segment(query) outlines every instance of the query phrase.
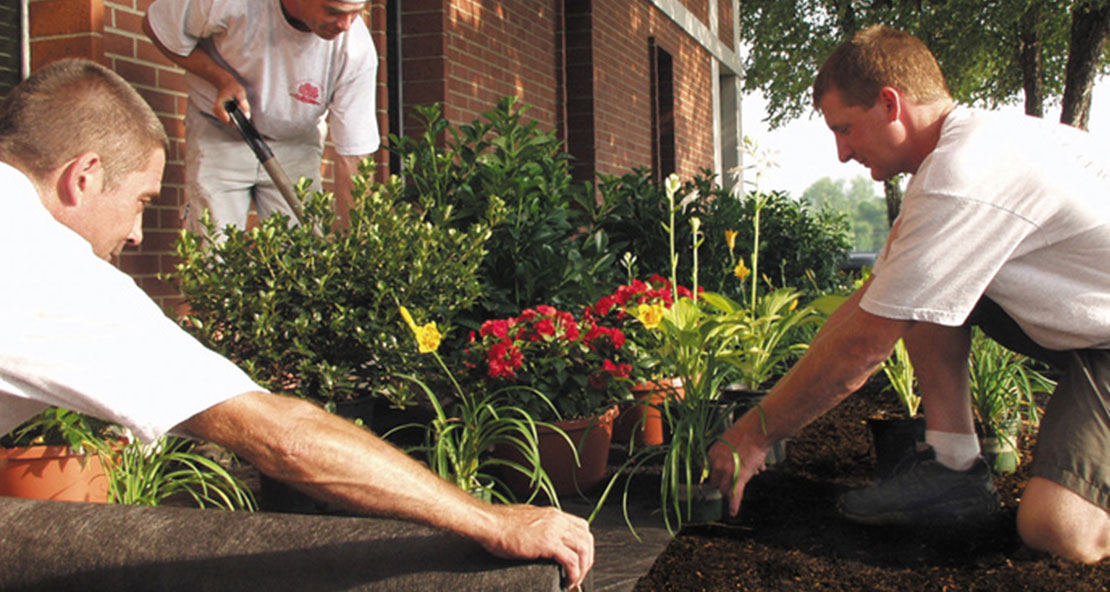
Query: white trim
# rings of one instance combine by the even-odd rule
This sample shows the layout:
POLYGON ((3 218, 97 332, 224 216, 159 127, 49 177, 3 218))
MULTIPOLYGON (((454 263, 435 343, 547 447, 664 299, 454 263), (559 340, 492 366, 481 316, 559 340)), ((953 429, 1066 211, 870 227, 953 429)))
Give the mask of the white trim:
POLYGON ((29 32, 30 28, 29 19, 29 0, 20 0, 20 39, 21 61, 21 79, 26 79, 30 74, 30 37, 29 32))
MULTIPOLYGON (((742 75, 742 62, 738 52, 725 46, 714 32, 697 18, 678 0, 651 0, 651 4, 674 22, 688 35, 711 54, 724 67, 734 74, 742 75)), ((716 13, 711 13, 708 18, 712 22, 716 22, 716 13)), ((739 46, 739 38, 734 36, 734 45, 739 46)))

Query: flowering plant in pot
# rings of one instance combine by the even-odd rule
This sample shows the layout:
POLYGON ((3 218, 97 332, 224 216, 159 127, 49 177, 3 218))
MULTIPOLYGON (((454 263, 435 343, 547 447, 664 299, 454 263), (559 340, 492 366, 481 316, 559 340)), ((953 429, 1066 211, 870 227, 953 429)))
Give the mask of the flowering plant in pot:
MULTIPOLYGON (((541 464, 538 442, 538 428, 545 427, 566 439, 560 430, 545 422, 535 421, 528 412, 507 400, 505 394, 515 386, 498 389, 478 389, 474 392, 468 392, 462 388, 437 352, 442 336, 434 322, 417 325, 408 309, 400 307, 401 316, 414 336, 419 352, 433 357, 451 384, 454 396, 449 403, 443 404, 424 381, 414 376, 403 376, 419 387, 434 408, 435 414, 430 423, 400 426, 394 430, 416 427, 424 430, 424 443, 409 450, 424 453, 429 467, 438 475, 479 498, 507 503, 512 500, 505 494, 511 491, 501 480, 498 470, 503 469, 523 475, 532 486, 530 499, 542 491, 555 506, 560 505, 553 484, 541 464), (510 459, 490 453, 499 446, 512 449, 516 454, 510 459)), ((550 402, 542 392, 532 392, 534 396, 550 406, 550 402)))
POLYGON ((675 286, 661 275, 654 274, 647 281, 634 279, 599 299, 583 311, 583 320, 599 327, 606 327, 624 333, 631 359, 632 399, 624 401, 614 427, 614 441, 632 444, 661 444, 664 437, 659 407, 671 399, 683 396, 682 383, 655 353, 661 345, 660 333, 655 330, 665 311, 673 305, 676 297, 693 297, 690 289, 680 285, 675 286))
POLYGON ((626 396, 633 371, 631 353, 623 331, 589 321, 580 324, 570 313, 542 305, 521 311, 519 316, 486 321, 463 352, 462 361, 472 382, 494 388, 512 386, 529 388, 512 390, 505 395, 539 420, 548 421, 595 416, 626 396), (554 410, 544 398, 536 397, 535 392, 543 393, 554 405, 554 410))
POLYGON ((524 410, 537 421, 551 422, 570 435, 575 447, 567 447, 557 435, 545 439, 553 446, 542 453, 544 465, 551 473, 559 494, 585 490, 602 480, 606 468, 616 402, 627 396, 632 368, 629 362, 624 334, 619 330, 590 323, 581 324, 569 313, 550 306, 538 306, 515 317, 486 321, 463 352, 462 361, 471 385, 479 389, 501 390, 505 401, 524 410), (564 475, 555 471, 555 466, 564 466, 572 475, 564 475))

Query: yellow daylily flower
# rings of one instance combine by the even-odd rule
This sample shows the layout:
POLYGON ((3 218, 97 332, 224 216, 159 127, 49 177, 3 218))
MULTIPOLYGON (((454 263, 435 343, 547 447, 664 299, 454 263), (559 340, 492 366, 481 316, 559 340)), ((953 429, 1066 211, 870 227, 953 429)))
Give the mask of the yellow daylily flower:
POLYGON ((631 311, 634 316, 643 323, 646 328, 653 329, 657 327, 663 318, 665 308, 661 303, 651 304, 641 303, 631 311))
POLYGON ((741 281, 748 277, 751 273, 749 269, 747 268, 743 259, 740 259, 737 263, 733 270, 733 274, 741 281))
POLYGON ((401 306, 400 313, 403 319, 413 332, 417 342, 419 353, 429 353, 437 351, 443 336, 433 322, 426 323, 424 326, 418 326, 409 312, 405 307, 401 306))
POLYGON ((728 247, 730 255, 732 255, 734 251, 735 246, 735 242, 739 231, 733 230, 726 230, 724 231, 726 243, 728 247))

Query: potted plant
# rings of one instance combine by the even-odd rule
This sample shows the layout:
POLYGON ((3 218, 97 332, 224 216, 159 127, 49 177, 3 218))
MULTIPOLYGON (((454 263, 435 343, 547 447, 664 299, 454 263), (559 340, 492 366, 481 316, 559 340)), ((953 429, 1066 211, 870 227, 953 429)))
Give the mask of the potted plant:
MULTIPOLYGON (((625 469, 630 468, 633 475, 651 460, 662 459, 660 494, 666 528, 672 533, 691 520, 713 520, 719 518, 723 507, 720 493, 705 483, 709 473, 708 450, 719 439, 730 411, 728 404, 722 407, 719 397, 722 388, 736 373, 735 365, 721 363, 720 356, 729 350, 747 320, 743 310, 728 311, 708 304, 708 300, 697 290, 697 248, 701 240, 698 221, 694 218, 692 225, 694 264, 693 287, 689 296, 674 295, 672 306, 663 310, 657 322, 650 325, 657 334, 657 347, 653 352, 660 365, 682 380, 685 395, 659 407, 665 422, 671 429, 671 440, 660 445, 643 447, 633 450, 624 466, 610 481, 599 503, 599 507, 625 469)), ((671 252, 674 253, 674 212, 679 207, 674 198, 679 186, 678 177, 673 174, 666 182, 667 194, 672 213, 670 226, 671 252)), ((676 290, 677 259, 672 256, 671 285, 676 290)), ((630 480, 625 481, 624 500, 626 504, 630 480)))
POLYGON ((620 411, 614 424, 614 441, 626 444, 654 445, 663 443, 664 431, 659 408, 669 400, 683 396, 682 380, 670 374, 653 353, 659 346, 658 333, 654 330, 665 310, 672 306, 675 296, 692 297, 691 291, 682 285, 672 288, 671 281, 655 273, 646 281, 635 279, 599 299, 583 311, 583 319, 593 325, 619 331, 625 335, 631 363, 633 384, 630 390, 632 398, 621 402, 620 411))
POLYGON ((124 434, 110 423, 62 408, 53 407, 45 409, 0 440, 4 447, 0 452, 0 495, 38 499, 103 503, 108 502, 108 482, 104 459, 108 441, 118 442, 124 434))
MULTIPOLYGON (((535 421, 528 412, 506 400, 504 390, 478 389, 477 394, 469 393, 462 388, 437 352, 442 336, 434 322, 418 325, 406 308, 400 307, 401 316, 414 335, 420 353, 432 355, 450 382, 455 396, 450 407, 444 405, 423 380, 413 376, 404 377, 419 386, 435 410, 435 416, 429 424, 404 426, 397 428, 418 427, 424 431, 424 443, 409 450, 424 453, 429 467, 438 475, 479 498, 510 503, 510 498, 505 495, 506 487, 495 487, 501 480, 497 469, 506 469, 522 476, 535 486, 528 502, 541 490, 554 505, 559 505, 555 489, 541 463, 538 428, 559 432, 549 424, 535 421), (492 455, 490 451, 498 447, 512 449, 519 460, 492 455)), ((535 396, 550 403, 542 393, 536 392, 535 396)))
POLYGON ((589 489, 602 480, 606 469, 616 402, 627 396, 632 368, 626 358, 624 334, 618 330, 590 323, 581 325, 570 313, 547 306, 538 306, 515 317, 486 321, 463 352, 462 361, 469 383, 479 389, 503 390, 506 401, 524 410, 537 421, 552 423, 566 433, 576 446, 568 447, 561 435, 540 429, 543 464, 560 495, 589 489), (575 470, 567 476, 556 469, 559 465, 575 470))
POLYGON ((1056 383, 1037 370, 1030 359, 1007 349, 987 336, 979 328, 974 328, 971 343, 969 384, 973 408, 981 434, 981 443, 984 454, 994 470, 1002 474, 1014 472, 1021 462, 1016 443, 1024 425, 1034 429, 1039 423, 1039 413, 1033 395, 1038 392, 1051 392, 1056 383))
POLYGON ((131 441, 114 450, 106 462, 108 481, 108 501, 119 504, 156 506, 172 499, 182 498, 190 500, 198 507, 213 507, 231 510, 255 510, 257 506, 251 491, 242 481, 218 462, 198 452, 194 441, 172 436, 164 436, 154 443, 146 444, 136 441, 131 441))
POLYGON ((0 449, 0 495, 68 501, 138 505, 157 505, 170 498, 180 496, 191 498, 198 507, 215 506, 230 509, 255 509, 253 496, 247 487, 220 464, 194 451, 194 441, 166 436, 149 445, 133 440, 120 426, 63 408, 47 408, 2 439, 10 448, 0 449))
POLYGON ((889 383, 888 389, 893 390, 901 404, 903 415, 895 416, 876 416, 868 418, 867 423, 872 434, 876 457, 876 475, 881 479, 891 475, 897 463, 920 442, 924 441, 925 423, 924 418, 918 415, 921 399, 917 393, 914 369, 904 342, 900 340, 896 343, 892 355, 882 364, 882 369, 889 383))

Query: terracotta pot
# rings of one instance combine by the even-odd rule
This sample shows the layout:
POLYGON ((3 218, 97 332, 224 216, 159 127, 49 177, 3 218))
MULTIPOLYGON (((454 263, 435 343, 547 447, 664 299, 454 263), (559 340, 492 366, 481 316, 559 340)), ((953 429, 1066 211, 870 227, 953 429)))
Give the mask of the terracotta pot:
MULTIPOLYGON (((599 417, 573 419, 551 423, 564 431, 577 448, 579 464, 575 463, 574 451, 563 437, 549 428, 540 426, 537 430, 541 465, 550 478, 557 494, 561 496, 585 492, 597 485, 604 479, 608 464, 608 457, 614 421, 618 414, 618 409, 614 406, 599 417)), ((516 471, 511 470, 504 473, 503 478, 517 498, 524 499, 531 495, 531 488, 527 477, 516 471)), ((496 456, 527 466, 522 456, 513 448, 499 446, 493 451, 496 456)))
POLYGON ((75 453, 66 446, 31 446, 16 448, 0 449, 0 495, 34 499, 103 503, 107 503, 108 480, 100 458, 94 454, 75 453))
POLYGON ((671 398, 681 399, 685 392, 680 378, 670 378, 638 384, 631 389, 635 400, 623 403, 619 415, 614 423, 613 434, 613 441, 627 444, 635 438, 635 443, 641 445, 660 445, 666 441, 661 408, 671 398))

